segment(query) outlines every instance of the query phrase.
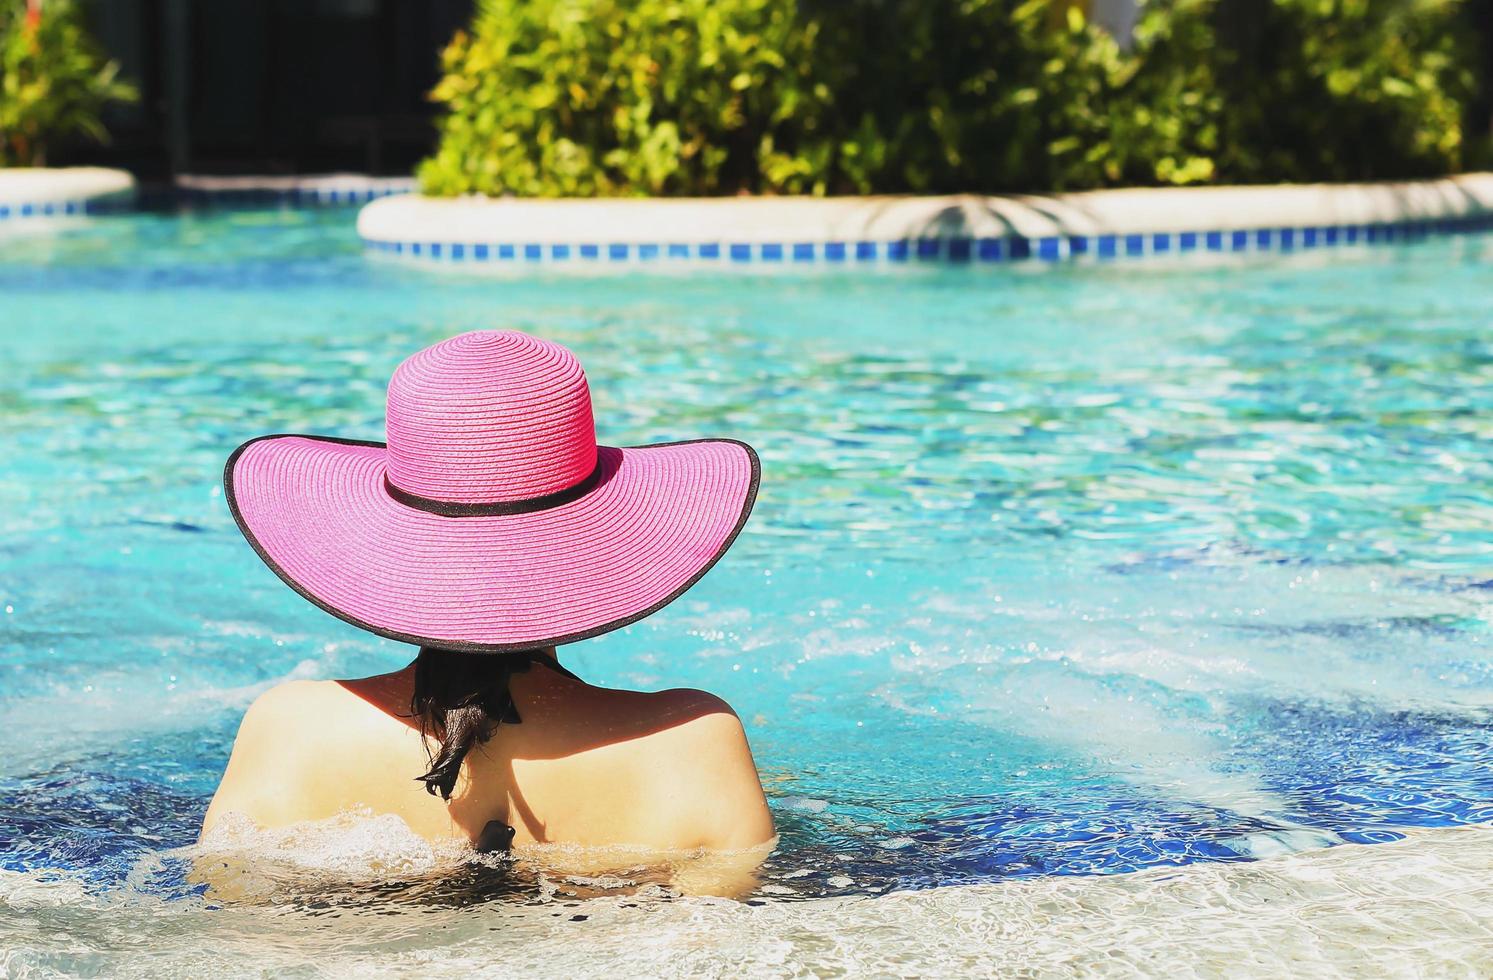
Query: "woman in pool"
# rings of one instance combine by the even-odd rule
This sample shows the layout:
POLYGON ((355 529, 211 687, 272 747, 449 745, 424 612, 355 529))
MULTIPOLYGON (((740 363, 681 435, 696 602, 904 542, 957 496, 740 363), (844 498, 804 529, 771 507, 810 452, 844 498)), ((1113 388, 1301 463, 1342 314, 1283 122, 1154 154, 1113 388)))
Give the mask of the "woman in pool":
POLYGON ((400 671, 364 679, 284 683, 258 698, 243 720, 225 774, 204 820, 204 836, 229 812, 270 828, 323 819, 354 808, 398 816, 429 841, 458 838, 487 851, 550 841, 590 847, 625 845, 657 851, 752 849, 773 840, 772 823, 741 724, 724 701, 699 691, 634 692, 591 687, 559 664, 555 647, 632 624, 680 596, 724 554, 750 513, 760 477, 756 454, 742 442, 706 440, 622 449, 597 446, 587 381, 575 357, 563 347, 510 330, 460 335, 415 354, 396 369, 387 393, 387 444, 297 435, 270 435, 246 443, 228 459, 224 486, 231 511, 255 552, 293 589, 322 609, 370 632, 421 647, 416 660, 400 671))

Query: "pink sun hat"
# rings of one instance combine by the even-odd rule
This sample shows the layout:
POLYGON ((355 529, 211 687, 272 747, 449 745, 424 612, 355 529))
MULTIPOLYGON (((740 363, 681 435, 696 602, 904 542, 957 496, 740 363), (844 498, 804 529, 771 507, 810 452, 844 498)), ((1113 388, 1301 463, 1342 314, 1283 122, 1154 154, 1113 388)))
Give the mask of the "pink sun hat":
POLYGON ((416 353, 397 367, 388 387, 385 443, 277 433, 248 441, 232 454, 225 469, 225 492, 232 514, 255 552, 292 588, 325 611, 375 634, 410 643, 471 652, 506 652, 578 641, 629 625, 677 599, 720 559, 742 529, 756 497, 761 467, 751 446, 732 440, 701 440, 624 448, 597 446, 588 382, 576 357, 564 347, 515 331, 479 331, 460 335, 416 353))

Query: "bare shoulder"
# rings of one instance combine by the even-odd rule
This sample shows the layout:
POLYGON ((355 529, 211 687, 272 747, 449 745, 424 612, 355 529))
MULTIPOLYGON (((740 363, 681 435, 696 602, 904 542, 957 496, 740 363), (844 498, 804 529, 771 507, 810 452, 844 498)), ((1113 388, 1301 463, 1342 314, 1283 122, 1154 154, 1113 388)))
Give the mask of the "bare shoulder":
POLYGON ((661 717, 686 721, 690 719, 719 716, 736 717, 736 713, 724 699, 703 690, 679 688, 647 693, 640 696, 649 702, 650 709, 659 713, 661 717))
POLYGON ((331 713, 340 711, 346 696, 334 682, 290 681, 268 689, 253 701, 240 723, 225 773, 204 819, 204 834, 225 812, 237 812, 264 826, 275 826, 301 819, 296 787, 312 779, 322 746, 319 740, 305 738, 308 718, 324 722, 331 713))
POLYGON ((338 684, 330 681, 294 680, 279 683, 261 693, 250 705, 245 715, 244 725, 277 721, 287 713, 317 705, 323 705, 333 700, 338 684))
POLYGON ((698 753, 716 758, 723 754, 733 754, 748 747, 744 727, 738 715, 726 701, 708 692, 691 689, 673 689, 648 694, 655 717, 665 724, 658 731, 659 741, 668 743, 673 751, 689 754, 698 753))
POLYGON ((313 741, 305 738, 308 722, 315 721, 320 731, 337 730, 334 724, 343 722, 355 713, 355 698, 337 681, 294 680, 280 683, 262 693, 251 703, 241 723, 235 742, 235 752, 241 746, 249 749, 269 751, 292 756, 306 753, 313 741))
POLYGON ((678 689, 650 695, 660 707, 660 715, 672 721, 653 736, 649 754, 654 763, 650 768, 656 792, 673 801, 679 839, 692 840, 695 845, 716 851, 753 847, 773 838, 773 825, 743 725, 735 711, 721 698, 700 690, 678 689))

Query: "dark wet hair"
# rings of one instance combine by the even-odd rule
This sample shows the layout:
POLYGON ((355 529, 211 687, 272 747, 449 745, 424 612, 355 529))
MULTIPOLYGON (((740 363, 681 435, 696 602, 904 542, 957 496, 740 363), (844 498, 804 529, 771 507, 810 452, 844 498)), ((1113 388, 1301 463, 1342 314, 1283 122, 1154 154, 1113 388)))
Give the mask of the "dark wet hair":
POLYGON ((422 735, 438 740, 439 750, 429 754, 430 770, 416 778, 425 783, 428 792, 449 801, 464 760, 471 748, 487 741, 502 723, 518 723, 520 719, 508 687, 513 673, 526 671, 535 658, 545 656, 543 651, 502 654, 475 654, 422 646, 416 661, 411 709, 422 735))

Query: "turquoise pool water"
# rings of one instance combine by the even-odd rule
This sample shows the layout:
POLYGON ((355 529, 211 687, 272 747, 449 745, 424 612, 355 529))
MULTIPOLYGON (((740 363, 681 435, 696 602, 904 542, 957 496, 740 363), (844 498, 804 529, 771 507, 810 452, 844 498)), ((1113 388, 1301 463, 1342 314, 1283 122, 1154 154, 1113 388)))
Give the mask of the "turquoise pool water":
MULTIPOLYGON (((762 501, 733 553, 682 600, 641 625, 561 651, 581 676, 608 685, 705 687, 729 699, 745 719, 783 836, 755 901, 773 903, 1048 876, 1105 875, 1194 862, 1239 862, 1303 848, 1397 840, 1411 829, 1493 821, 1493 415, 1493 238, 1478 236, 1292 256, 1066 266, 579 275, 534 270, 514 279, 406 267, 361 253, 348 212, 243 212, 115 216, 73 230, 0 239, 0 870, 28 883, 68 880, 88 894, 193 903, 173 850, 191 843, 244 706, 265 686, 288 677, 333 677, 393 669, 412 652, 330 619, 287 590, 241 541, 220 494, 222 460, 246 437, 277 430, 381 438, 383 383, 402 356, 463 329, 514 326, 570 345, 589 370, 602 440, 620 444, 727 435, 754 443, 764 462, 762 501)), ((532 897, 537 882, 512 876, 446 896, 466 904, 487 894, 532 897)), ((427 901, 428 885, 382 889, 378 902, 427 901)))

